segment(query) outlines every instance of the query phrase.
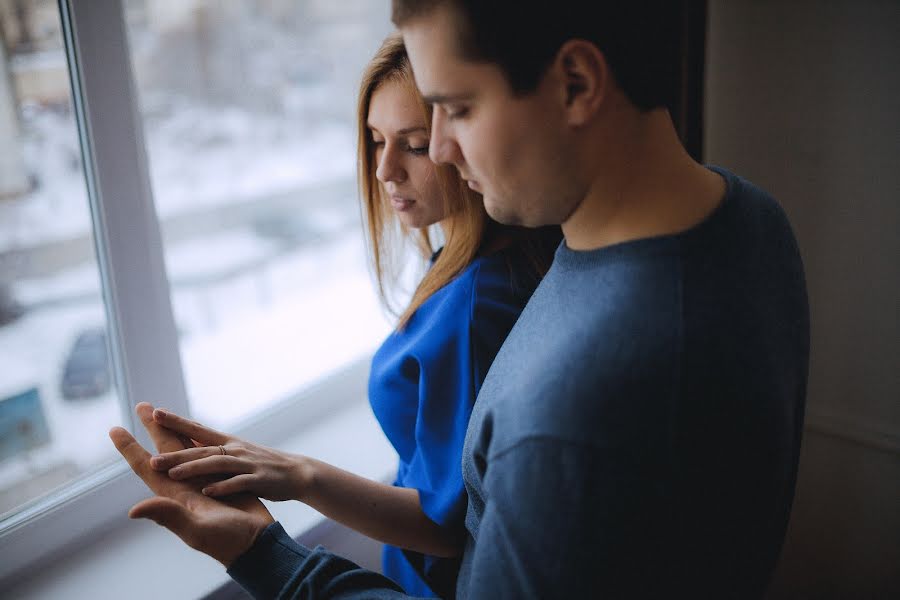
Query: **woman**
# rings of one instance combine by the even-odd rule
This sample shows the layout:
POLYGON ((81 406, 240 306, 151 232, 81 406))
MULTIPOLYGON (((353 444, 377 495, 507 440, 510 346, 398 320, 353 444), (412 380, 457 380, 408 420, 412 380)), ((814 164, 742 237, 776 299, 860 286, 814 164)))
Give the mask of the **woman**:
POLYGON ((270 500, 298 499, 333 519, 385 543, 382 570, 414 596, 453 595, 464 535, 465 494, 460 465, 464 436, 476 394, 497 351, 533 291, 560 238, 558 230, 534 232, 502 226, 489 220, 480 199, 450 167, 436 167, 428 157, 430 110, 416 90, 401 37, 389 36, 364 73, 359 98, 359 174, 372 258, 382 300, 390 305, 392 243, 398 234, 414 240, 431 265, 398 319, 397 327, 373 357, 369 394, 373 411, 401 460, 397 478, 392 486, 361 478, 309 457, 291 455, 225 435, 161 410, 154 411, 156 422, 194 440, 197 447, 152 458, 151 465, 177 479, 226 473, 230 478, 207 485, 203 493, 217 497, 245 491, 270 500), (446 242, 434 253, 428 227, 438 224, 446 242))

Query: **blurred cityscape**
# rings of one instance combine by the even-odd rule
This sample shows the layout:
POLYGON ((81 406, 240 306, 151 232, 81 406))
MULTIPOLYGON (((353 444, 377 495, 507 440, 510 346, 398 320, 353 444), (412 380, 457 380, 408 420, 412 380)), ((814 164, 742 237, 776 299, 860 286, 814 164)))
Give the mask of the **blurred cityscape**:
MULTIPOLYGON (((124 4, 156 211, 160 222, 192 414, 218 427, 228 427, 371 350, 389 329, 372 291, 366 267, 355 180, 355 102, 360 71, 389 30, 388 3, 365 0, 126 0, 124 4)), ((105 430, 122 421, 105 340, 105 312, 57 2, 53 0, 0 0, 0 377, 0 515, 111 459, 105 430)))

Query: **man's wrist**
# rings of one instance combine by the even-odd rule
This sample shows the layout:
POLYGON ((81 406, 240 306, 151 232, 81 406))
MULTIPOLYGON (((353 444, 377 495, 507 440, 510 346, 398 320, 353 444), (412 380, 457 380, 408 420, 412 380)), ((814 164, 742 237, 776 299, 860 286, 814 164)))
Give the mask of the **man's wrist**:
POLYGON ((263 534, 275 521, 271 519, 255 519, 251 522, 246 524, 245 536, 240 536, 245 539, 245 542, 234 548, 223 547, 224 554, 214 557, 228 569, 242 556, 251 550, 263 534))
POLYGON ((310 550, 298 544, 285 532, 280 523, 274 522, 266 527, 248 550, 236 558, 228 567, 228 574, 255 598, 273 598, 278 597, 299 563, 309 556, 310 550))

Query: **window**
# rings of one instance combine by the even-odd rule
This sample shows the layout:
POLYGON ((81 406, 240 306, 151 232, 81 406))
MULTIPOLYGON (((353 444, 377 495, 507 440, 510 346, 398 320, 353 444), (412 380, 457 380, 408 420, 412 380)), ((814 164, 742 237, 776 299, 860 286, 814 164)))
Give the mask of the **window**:
POLYGON ((104 431, 120 422, 118 396, 108 351, 106 311, 101 289, 94 234, 58 10, 54 3, 34 2, 1 4, 0 53, 0 248, 0 464, 0 515, 8 515, 115 458, 104 431))
POLYGON ((356 186, 356 96, 361 70, 389 26, 383 2, 173 2, 169 0, 145 0, 127 2, 128 35, 150 166, 151 183, 160 223, 191 412, 203 421, 228 430, 262 407, 291 396, 350 361, 368 355, 388 331, 367 272, 356 186))
POLYGON ((366 266, 355 181, 355 96, 360 70, 389 30, 388 3, 363 0, 237 0, 225 3, 202 0, 19 0, 0 3, 0 292, 0 532, 0 579, 116 517, 145 492, 128 475, 105 436, 106 429, 120 423, 148 442, 133 420, 131 405, 146 398, 230 431, 274 431, 295 426, 284 414, 313 416, 338 394, 320 389, 334 373, 349 369, 359 379, 371 353, 389 327, 375 299, 366 266))

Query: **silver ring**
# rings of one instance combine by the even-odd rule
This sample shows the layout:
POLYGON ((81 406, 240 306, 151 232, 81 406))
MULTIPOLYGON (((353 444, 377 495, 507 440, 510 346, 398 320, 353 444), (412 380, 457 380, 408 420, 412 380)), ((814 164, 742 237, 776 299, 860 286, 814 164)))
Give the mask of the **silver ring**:
POLYGON ((219 445, 218 447, 221 453, 221 455, 227 455, 227 453, 225 448, 223 445, 219 445))

